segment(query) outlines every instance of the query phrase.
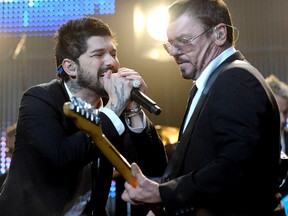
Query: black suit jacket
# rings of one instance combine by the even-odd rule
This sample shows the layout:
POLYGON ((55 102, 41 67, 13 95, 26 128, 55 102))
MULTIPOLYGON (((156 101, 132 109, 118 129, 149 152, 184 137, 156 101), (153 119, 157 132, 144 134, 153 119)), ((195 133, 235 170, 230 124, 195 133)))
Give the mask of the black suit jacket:
MULTIPOLYGON (((283 197, 287 196, 288 192, 288 159, 285 155, 285 157, 281 158, 281 172, 283 180, 283 181, 280 187, 280 192, 282 196, 283 197)), ((285 153, 287 156, 288 140, 288 132, 285 130, 283 133, 283 137, 286 151, 285 153)))
POLYGON ((209 91, 202 95, 190 120, 170 161, 163 177, 163 182, 160 186, 160 193, 166 212, 170 215, 194 215, 190 212, 197 213, 197 209, 205 209, 203 215, 217 215, 221 216, 236 215, 262 215, 263 211, 266 215, 270 215, 276 204, 275 196, 279 182, 279 155, 280 149, 279 130, 279 114, 277 104, 270 89, 260 73, 248 63, 244 63, 232 68, 232 62, 236 60, 244 61, 242 54, 237 52, 226 60, 222 65, 228 63, 215 80, 209 91))
MULTIPOLYGON (((16 132, 15 147, 13 154, 8 176, 1 190, 0 201, 0 216, 15 215, 23 216, 38 215, 44 216, 57 215, 63 215, 63 210, 65 206, 70 200, 79 184, 79 178, 83 170, 86 165, 96 161, 101 160, 99 170, 93 169, 92 173, 97 184, 93 189, 96 195, 93 199, 92 210, 95 210, 94 215, 103 215, 105 211, 105 206, 111 184, 112 172, 112 166, 103 156, 85 133, 79 130, 74 124, 73 120, 65 116, 63 112, 63 105, 69 98, 63 84, 55 79, 47 84, 42 84, 31 88, 24 93, 19 110, 19 115, 16 132), (97 176, 98 171, 101 173, 97 176)), ((139 164, 147 175, 153 176, 162 175, 166 165, 166 158, 164 152, 164 147, 159 139, 153 126, 149 121, 146 129, 140 134, 133 133, 126 128, 125 132, 120 137, 109 118, 105 114, 100 113, 101 124, 103 132, 111 142, 130 162, 135 161, 139 164)))

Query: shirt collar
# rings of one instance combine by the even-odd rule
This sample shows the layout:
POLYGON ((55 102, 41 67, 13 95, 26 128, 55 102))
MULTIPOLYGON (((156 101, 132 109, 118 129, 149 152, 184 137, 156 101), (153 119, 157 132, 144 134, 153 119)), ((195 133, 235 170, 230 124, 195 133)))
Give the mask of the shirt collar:
POLYGON ((197 87, 199 92, 202 92, 206 85, 208 79, 215 69, 224 61, 229 57, 236 52, 236 49, 234 47, 230 47, 221 53, 221 54, 211 61, 198 78, 195 83, 197 87))
POLYGON ((72 95, 73 96, 66 83, 67 82, 64 82, 64 86, 68 94, 70 99, 71 99, 72 95))

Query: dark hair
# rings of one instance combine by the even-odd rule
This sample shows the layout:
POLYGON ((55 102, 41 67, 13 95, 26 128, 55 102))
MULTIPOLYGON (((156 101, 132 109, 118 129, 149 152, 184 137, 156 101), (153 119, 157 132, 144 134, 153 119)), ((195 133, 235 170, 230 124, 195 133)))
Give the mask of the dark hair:
POLYGON ((185 13, 190 14, 192 18, 193 16, 200 20, 206 29, 213 27, 220 23, 228 24, 227 29, 227 39, 232 45, 234 42, 234 37, 233 28, 228 26, 233 26, 231 16, 229 10, 227 6, 223 0, 178 0, 171 5, 169 9, 170 22, 175 20, 185 13))
MULTIPOLYGON (((107 24, 106 24, 101 20, 94 17, 88 16, 86 17, 80 18, 73 20, 71 20, 61 26, 58 30, 54 38, 55 46, 54 48, 56 65, 57 67, 62 64, 62 61, 66 58, 72 60, 78 64, 78 59, 80 55, 87 51, 87 41, 90 37, 95 36, 110 36, 116 43, 116 37, 107 24)), ((58 77, 62 79, 66 80, 70 77, 64 72, 56 74, 58 77)))

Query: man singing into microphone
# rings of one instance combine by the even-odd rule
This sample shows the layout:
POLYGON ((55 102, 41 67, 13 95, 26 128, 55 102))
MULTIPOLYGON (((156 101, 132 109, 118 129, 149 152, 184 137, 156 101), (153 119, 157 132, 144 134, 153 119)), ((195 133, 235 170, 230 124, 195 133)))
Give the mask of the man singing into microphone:
MULTIPOLYGON (((116 40, 108 25, 96 18, 89 17, 69 21, 60 27, 55 37, 55 57, 59 79, 32 87, 25 92, 22 98, 20 106, 16 132, 15 148, 8 176, 1 190, 0 199, 0 216, 19 215, 25 216, 36 215, 46 216, 51 215, 106 215, 105 207, 110 187, 113 169, 111 164, 91 140, 90 136, 77 128, 72 120, 63 114, 63 104, 73 96, 80 98, 100 110, 100 121, 103 132, 114 146, 131 162, 136 161, 147 176, 161 176, 166 166, 166 158, 163 146, 157 135, 156 130, 139 105, 134 101, 130 101, 130 94, 134 84, 143 93, 146 89, 146 85, 142 78, 136 71, 126 68, 121 68, 117 57, 116 40), (108 99, 103 102, 102 97, 108 99)), ((144 210, 143 215, 147 214, 144 210)))

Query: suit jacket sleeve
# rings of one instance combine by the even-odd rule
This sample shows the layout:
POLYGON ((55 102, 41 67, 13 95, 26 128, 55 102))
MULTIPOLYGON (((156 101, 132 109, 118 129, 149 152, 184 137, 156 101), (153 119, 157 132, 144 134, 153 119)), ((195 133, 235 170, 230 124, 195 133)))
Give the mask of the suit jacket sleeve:
POLYGON ((55 85, 45 86, 37 86, 32 88, 25 92, 21 102, 19 116, 21 127, 24 130, 22 135, 25 134, 30 135, 27 138, 42 158, 59 169, 64 169, 72 167, 81 167, 93 159, 97 153, 97 150, 85 133, 81 131, 74 125, 73 120, 65 116, 63 112, 63 105, 65 101, 69 101, 60 92, 59 88, 63 91, 59 86, 55 88, 55 85))
POLYGON ((160 177, 163 173, 166 167, 167 163, 166 152, 165 154, 164 146, 160 138, 159 138, 155 128, 151 121, 147 118, 147 125, 145 129, 140 133, 135 133, 130 130, 126 124, 123 117, 120 118, 125 126, 125 131, 120 137, 116 129, 111 130, 112 123, 106 115, 102 114, 100 119, 106 122, 106 124, 102 126, 103 131, 109 140, 120 152, 127 159, 129 163, 136 162, 140 167, 145 175, 151 176, 155 176, 160 177))

